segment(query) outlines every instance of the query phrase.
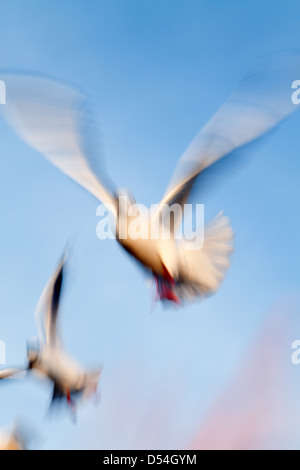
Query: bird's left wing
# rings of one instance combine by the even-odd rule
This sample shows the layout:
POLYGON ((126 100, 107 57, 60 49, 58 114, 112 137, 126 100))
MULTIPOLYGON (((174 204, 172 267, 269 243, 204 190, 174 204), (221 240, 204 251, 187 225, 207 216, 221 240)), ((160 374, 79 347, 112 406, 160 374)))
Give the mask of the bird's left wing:
POLYGON ((56 270, 48 282, 42 293, 37 306, 35 314, 39 329, 40 340, 48 347, 58 347, 60 344, 57 326, 57 320, 58 316, 60 299, 62 290, 64 268, 66 259, 64 255, 56 270))
POLYGON ((99 131, 96 127, 90 107, 86 98, 81 92, 59 81, 35 75, 13 73, 13 74, 0 73, 0 78, 6 87, 6 104, 0 107, 0 113, 17 134, 22 139, 33 148, 42 154, 55 166, 86 189, 98 199, 106 205, 113 215, 116 215, 116 199, 114 195, 114 188, 110 189, 111 184, 107 175, 102 170, 100 177, 96 176, 93 166, 99 155, 98 137, 99 131))

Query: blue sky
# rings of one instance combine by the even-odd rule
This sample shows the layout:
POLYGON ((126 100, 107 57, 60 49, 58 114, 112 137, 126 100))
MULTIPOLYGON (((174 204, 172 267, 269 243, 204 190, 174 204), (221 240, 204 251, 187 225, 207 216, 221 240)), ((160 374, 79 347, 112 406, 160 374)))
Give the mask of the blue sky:
MULTIPOLYGON (((96 239, 97 201, 21 142, 5 124, 1 122, 0 199, 1 236, 0 251, 0 338, 7 343, 7 363, 18 364, 25 359, 27 338, 36 334, 33 313, 40 294, 69 237, 73 242, 62 308, 62 328, 67 348, 83 365, 104 365, 101 405, 96 409, 92 404, 80 409, 76 428, 65 415, 45 422, 50 389, 36 382, 0 386, 1 425, 9 424, 18 415, 33 422, 43 433, 43 448, 109 447, 114 448, 134 446, 140 423, 162 382, 166 396, 175 396, 176 419, 161 446, 183 446, 188 435, 232 374, 268 311, 281 298, 294 298, 299 285, 299 136, 300 116, 298 112, 251 151, 244 166, 211 192, 204 203, 207 218, 222 210, 231 218, 236 240, 231 268, 217 296, 178 311, 166 310, 159 306, 151 314, 151 297, 140 271, 113 241, 96 239), (135 414, 126 425, 120 411, 127 395, 135 398, 135 414)), ((178 159, 197 132, 224 101, 258 56, 283 49, 300 47, 299 1, 253 1, 105 0, 55 0, 51 2, 2 0, 0 4, 0 67, 39 71, 67 81, 81 88, 92 100, 99 119, 102 144, 99 153, 114 181, 121 187, 129 187, 138 202, 149 204, 159 202, 178 159)))

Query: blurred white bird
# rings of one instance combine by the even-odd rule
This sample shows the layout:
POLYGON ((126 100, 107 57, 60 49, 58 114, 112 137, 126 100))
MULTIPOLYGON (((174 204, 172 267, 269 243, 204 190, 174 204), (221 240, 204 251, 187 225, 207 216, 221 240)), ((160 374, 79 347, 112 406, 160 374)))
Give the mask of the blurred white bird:
POLYGON ((165 216, 164 207, 176 205, 183 209, 197 180, 200 191, 208 177, 222 158, 266 133, 296 109, 291 100, 291 84, 299 70, 299 55, 283 62, 279 61, 260 69, 242 81, 234 92, 199 133, 179 161, 175 174, 163 198, 156 211, 148 211, 147 215, 132 210, 135 200, 127 193, 127 206, 118 204, 121 193, 112 188, 102 173, 98 178, 93 168, 95 149, 93 145, 93 126, 85 97, 78 91, 60 82, 43 77, 21 74, 0 74, 0 78, 6 82, 7 95, 6 106, 0 108, 6 120, 21 138, 63 172, 85 188, 108 207, 116 220, 116 237, 121 246, 152 274, 156 280, 158 298, 175 302, 216 293, 228 267, 232 245, 233 233, 228 219, 221 213, 205 225, 203 245, 191 247, 188 235, 179 240, 177 235, 183 221, 183 211, 178 211, 170 218, 165 216), (138 218, 142 235, 133 237, 128 229, 129 224, 138 218), (153 240, 150 228, 156 223, 159 227, 159 237, 153 240), (169 239, 162 238, 161 231, 169 224, 170 231, 169 239))
POLYGON ((85 370, 65 352, 59 339, 57 323, 65 262, 65 256, 50 279, 43 292, 38 303, 36 311, 36 317, 39 328, 39 339, 28 341, 27 352, 28 363, 25 368, 12 368, 0 370, 0 379, 4 379, 12 377, 18 377, 22 378, 30 372, 32 372, 40 378, 50 380, 53 384, 53 391, 51 405, 58 401, 66 400, 73 412, 75 409, 75 400, 80 397, 87 398, 96 394, 101 371, 100 369, 89 372, 85 370))
POLYGON ((4 432, 0 432, 0 450, 25 450, 23 447, 23 443, 19 440, 18 436, 14 434, 14 432, 7 434, 4 432))
POLYGON ((27 426, 25 427, 19 423, 15 423, 11 431, 4 429, 0 429, 0 450, 28 450, 29 441, 31 441, 34 436, 27 426))

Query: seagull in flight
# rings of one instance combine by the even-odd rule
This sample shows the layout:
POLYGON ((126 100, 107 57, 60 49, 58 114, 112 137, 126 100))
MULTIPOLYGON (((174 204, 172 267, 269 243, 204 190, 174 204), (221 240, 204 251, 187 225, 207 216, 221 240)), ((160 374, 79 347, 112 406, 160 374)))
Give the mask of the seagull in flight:
POLYGON ((185 207, 197 188, 198 200, 216 170, 221 168, 220 163, 227 162, 236 150, 257 139, 272 129, 296 109, 291 100, 291 84, 299 67, 299 56, 295 60, 274 62, 271 66, 261 67, 241 81, 235 90, 197 135, 179 160, 173 176, 161 201, 154 210, 138 211, 133 197, 129 191, 119 191, 103 171, 96 172, 95 162, 99 161, 99 149, 93 143, 98 132, 87 99, 83 93, 65 83, 50 78, 27 74, 0 74, 0 78, 5 81, 7 93, 6 105, 0 110, 6 121, 23 140, 64 173, 83 187, 108 208, 113 217, 115 230, 115 237, 120 245, 153 277, 157 288, 157 299, 181 304, 185 301, 214 294, 218 290, 230 263, 230 256, 233 250, 233 231, 229 220, 222 212, 195 231, 204 231, 199 243, 191 242, 189 234, 178 236, 185 219, 185 207), (141 233, 134 237, 128 228, 138 221, 141 233), (154 225, 158 228, 158 237, 153 237, 150 228, 154 225), (167 238, 161 235, 165 228, 169 230, 167 238), (165 207, 180 209, 173 212, 165 207), (125 197, 125 205, 119 202, 125 197))
POLYGON ((35 430, 27 424, 16 421, 10 430, 4 428, 0 430, 0 450, 28 450, 29 445, 32 441, 37 439, 38 436, 35 430))
POLYGON ((14 429, 9 433, 1 430, 0 433, 0 450, 25 450, 25 446, 22 438, 19 434, 17 430, 18 429, 14 429))
POLYGON ((21 368, 9 368, 0 370, 0 379, 7 379, 13 377, 21 379, 31 373, 41 379, 46 379, 52 383, 53 389, 51 402, 51 406, 58 402, 66 402, 72 411, 75 411, 77 399, 81 397, 86 398, 97 395, 97 388, 101 373, 100 369, 92 371, 86 371, 71 357, 67 354, 62 346, 58 330, 57 322, 65 267, 66 257, 64 256, 56 270, 48 282, 42 293, 37 306, 35 314, 39 331, 39 338, 33 340, 29 340, 27 346, 27 363, 25 367, 21 368))

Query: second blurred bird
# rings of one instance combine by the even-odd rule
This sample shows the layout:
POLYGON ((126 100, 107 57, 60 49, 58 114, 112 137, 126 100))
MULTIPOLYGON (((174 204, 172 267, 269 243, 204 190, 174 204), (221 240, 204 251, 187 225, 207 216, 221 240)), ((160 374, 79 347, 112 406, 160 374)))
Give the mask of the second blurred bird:
POLYGON ((22 378, 27 376, 31 372, 41 379, 48 379, 53 385, 53 389, 51 403, 51 408, 55 403, 62 402, 66 402, 72 412, 72 416, 75 417, 76 406, 77 400, 81 398, 90 398, 92 395, 97 396, 97 388, 101 373, 101 369, 90 371, 85 370, 72 358, 65 352, 60 340, 58 331, 57 322, 65 268, 66 257, 64 256, 55 272, 48 282, 39 300, 36 311, 36 318, 39 329, 39 339, 28 341, 27 348, 27 355, 28 361, 25 367, 17 368, 9 368, 0 370, 0 379, 7 379, 14 376, 22 378))

